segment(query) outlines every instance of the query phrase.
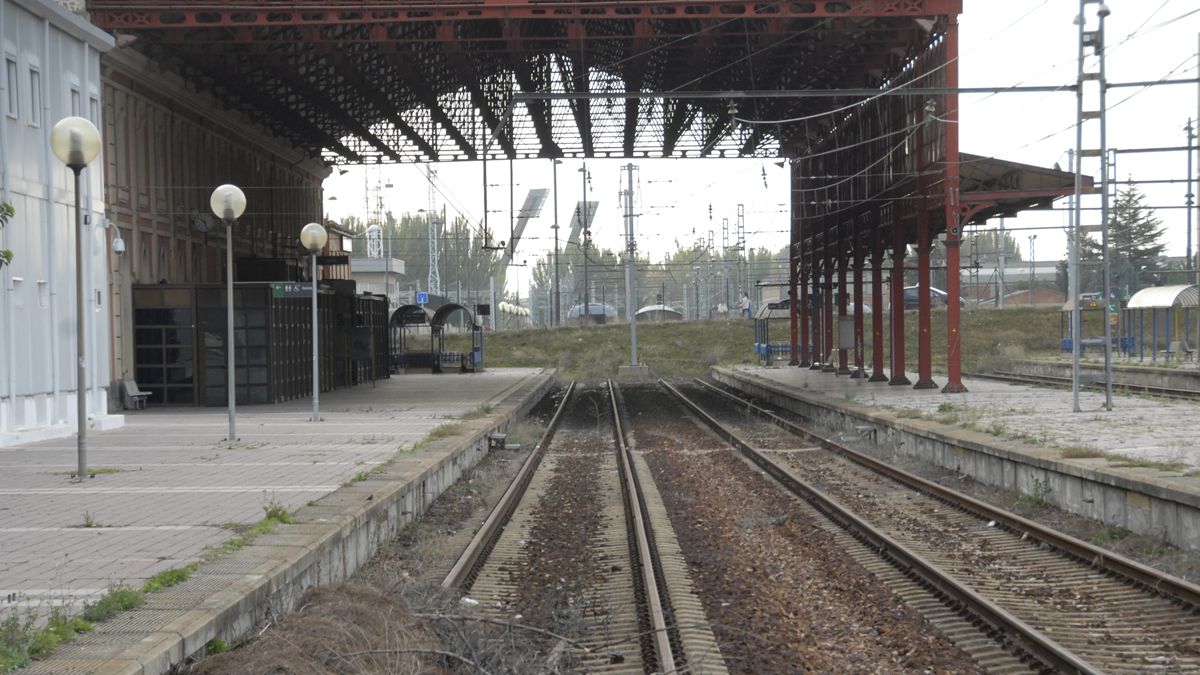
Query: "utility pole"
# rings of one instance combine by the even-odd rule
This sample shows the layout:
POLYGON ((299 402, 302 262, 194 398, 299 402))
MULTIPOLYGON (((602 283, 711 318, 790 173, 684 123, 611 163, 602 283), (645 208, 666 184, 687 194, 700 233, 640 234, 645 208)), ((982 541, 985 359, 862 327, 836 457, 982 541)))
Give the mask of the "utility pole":
POLYGON ((636 244, 634 233, 633 172, 637 167, 631 163, 624 167, 627 175, 627 188, 624 192, 626 231, 627 244, 626 249, 625 274, 626 288, 626 304, 627 316, 630 323, 630 338, 631 348, 630 367, 636 369, 639 365, 637 347, 637 317, 635 279, 634 270, 635 266, 636 244))
POLYGON ((1005 274, 1007 240, 1005 234, 1005 225, 1004 218, 1001 216, 999 225, 998 276, 998 307, 1003 310, 1004 304, 1005 286, 1004 282, 1005 274))
POLYGON ((559 250, 559 214, 557 194, 557 168, 563 161, 559 159, 552 159, 553 184, 552 182, 554 220, 552 228, 554 232, 553 280, 552 325, 557 326, 561 325, 560 306, 560 285, 559 250))
POLYGON ((586 318, 583 320, 585 325, 589 324, 591 315, 590 306, 590 290, 588 274, 588 248, 590 244, 590 229, 588 221, 587 187, 588 179, 588 174, 585 161, 580 167, 582 185, 581 222, 583 229, 583 260, 584 282, 584 314, 586 318))

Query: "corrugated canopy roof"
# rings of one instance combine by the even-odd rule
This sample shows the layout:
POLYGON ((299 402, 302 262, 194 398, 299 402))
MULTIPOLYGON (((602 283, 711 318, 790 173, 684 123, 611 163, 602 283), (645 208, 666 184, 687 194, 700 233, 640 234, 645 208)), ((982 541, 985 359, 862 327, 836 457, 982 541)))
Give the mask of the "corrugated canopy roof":
POLYGON ((1162 309, 1176 307, 1197 307, 1200 293, 1195 285, 1174 285, 1147 288, 1137 292, 1129 299, 1126 309, 1162 309))

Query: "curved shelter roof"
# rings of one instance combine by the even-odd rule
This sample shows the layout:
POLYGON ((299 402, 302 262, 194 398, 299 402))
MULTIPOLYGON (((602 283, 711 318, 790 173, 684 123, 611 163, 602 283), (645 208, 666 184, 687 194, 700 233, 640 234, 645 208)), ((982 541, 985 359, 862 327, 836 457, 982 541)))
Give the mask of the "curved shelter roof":
POLYGON ((1196 285, 1173 285, 1171 286, 1160 286, 1143 289, 1134 294, 1129 300, 1126 309, 1164 309, 1178 307, 1185 307, 1190 308, 1197 307, 1200 295, 1196 285))
POLYGON ((390 318, 391 325, 413 326, 418 325, 429 325, 434 315, 432 310, 422 306, 413 304, 399 306, 392 314, 390 318))
POLYGON ((475 325, 475 318, 472 312, 465 306, 455 303, 447 303, 438 308, 434 314, 431 323, 438 325, 444 324, 447 318, 459 310, 465 314, 467 321, 467 325, 471 326, 475 325))

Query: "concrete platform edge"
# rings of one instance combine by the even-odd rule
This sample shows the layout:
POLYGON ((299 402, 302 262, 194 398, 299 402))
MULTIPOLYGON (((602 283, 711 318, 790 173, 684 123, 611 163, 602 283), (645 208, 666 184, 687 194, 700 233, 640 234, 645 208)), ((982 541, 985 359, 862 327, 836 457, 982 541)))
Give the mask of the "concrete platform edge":
MULTIPOLYGON (((384 465, 369 479, 347 485, 295 513, 296 526, 283 526, 275 533, 285 533, 289 527, 307 531, 308 544, 283 546, 257 541, 201 567, 188 582, 173 588, 185 591, 188 584, 224 575, 229 581, 193 608, 179 611, 178 617, 119 653, 105 659, 91 672, 136 675, 156 675, 167 672, 192 657, 202 656, 208 643, 217 637, 233 645, 263 620, 274 621, 294 610, 307 588, 346 580, 409 521, 421 516, 435 498, 488 453, 489 434, 506 431, 510 424, 522 418, 555 383, 554 370, 534 375, 491 401, 498 409, 486 417, 462 421, 465 434, 435 440, 423 448, 427 458, 416 467, 409 465, 405 478, 387 479, 390 468, 412 459, 404 456, 384 465), (259 565, 247 573, 226 572, 255 564, 259 565)), ((56 655, 37 663, 37 671, 53 672, 56 655)), ((81 659, 80 653, 62 654, 64 667, 81 659)))
POLYGON ((851 433, 859 433, 865 425, 874 429, 878 443, 894 447, 897 452, 965 474, 981 482, 1032 496, 1041 485, 1046 501, 1066 511, 1138 533, 1156 536, 1180 548, 1200 550, 1200 494, 1121 474, 1036 455, 988 435, 949 427, 932 421, 905 419, 846 401, 813 396, 743 372, 718 367, 710 370, 714 380, 788 409, 815 422, 851 433))

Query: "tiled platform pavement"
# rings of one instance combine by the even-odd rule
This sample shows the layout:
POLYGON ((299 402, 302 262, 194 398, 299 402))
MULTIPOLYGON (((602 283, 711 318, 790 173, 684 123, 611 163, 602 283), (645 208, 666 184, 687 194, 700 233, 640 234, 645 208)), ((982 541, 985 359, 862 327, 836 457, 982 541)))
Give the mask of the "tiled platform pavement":
MULTIPOLYGON (((1086 447, 1139 460, 1178 463, 1200 468, 1200 447, 1196 440, 1200 427, 1200 406, 1194 403, 1114 393, 1113 411, 1104 411, 1104 392, 1085 390, 1080 392, 1080 413, 1073 412, 1071 390, 1000 382, 968 377, 963 380, 968 392, 961 394, 942 394, 939 389, 914 390, 911 386, 893 386, 801 368, 736 368, 803 394, 890 411, 904 416, 918 413, 945 420, 949 425, 978 430, 993 436, 1043 448, 1086 447)), ((945 377, 934 374, 934 381, 940 386, 945 384, 945 377)))
MULTIPOLYGON (((124 429, 89 433, 88 463, 96 475, 80 484, 69 479, 76 465, 75 437, 0 449, 0 617, 15 611, 42 611, 56 603, 69 602, 76 606, 117 584, 137 586, 158 572, 201 560, 206 552, 236 536, 234 528, 260 522, 268 504, 280 504, 291 512, 321 498, 407 449, 435 428, 465 414, 499 402, 534 379, 547 376, 539 369, 503 369, 468 375, 406 375, 322 395, 322 423, 310 423, 311 401, 307 399, 271 406, 242 406, 237 413, 238 442, 226 443, 227 419, 225 408, 155 409, 128 414, 124 429)), ((443 448, 424 449, 403 458, 399 465, 427 466, 443 448)))

